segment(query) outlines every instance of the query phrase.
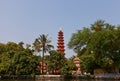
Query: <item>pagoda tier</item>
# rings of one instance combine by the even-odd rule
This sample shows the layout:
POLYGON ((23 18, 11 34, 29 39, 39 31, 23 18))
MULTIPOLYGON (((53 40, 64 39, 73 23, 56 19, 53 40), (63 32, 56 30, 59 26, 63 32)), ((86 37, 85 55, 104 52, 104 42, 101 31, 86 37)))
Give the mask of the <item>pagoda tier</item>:
POLYGON ((58 48, 64 48, 66 46, 60 45, 58 46, 56 47, 58 48))
POLYGON ((60 31, 58 33, 58 38, 57 42, 58 40, 57 47, 57 51, 63 52, 62 53, 62 54, 66 54, 64 53, 65 51, 64 46, 65 48, 64 43, 64 39, 62 30, 60 28, 60 31))
POLYGON ((64 45, 64 43, 60 41, 58 41, 60 42, 56 44, 60 45, 64 45))

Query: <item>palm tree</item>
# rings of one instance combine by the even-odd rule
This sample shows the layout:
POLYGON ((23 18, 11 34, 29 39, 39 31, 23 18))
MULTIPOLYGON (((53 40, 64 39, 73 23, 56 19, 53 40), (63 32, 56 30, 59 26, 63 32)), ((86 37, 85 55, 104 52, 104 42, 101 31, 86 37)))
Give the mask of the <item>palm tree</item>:
POLYGON ((33 44, 33 46, 34 52, 35 52, 39 53, 41 50, 41 45, 38 38, 36 38, 33 44))
MULTIPOLYGON (((46 53, 46 52, 51 50, 51 48, 54 48, 53 45, 49 44, 51 43, 51 40, 48 39, 48 35, 43 34, 39 36, 38 41, 40 45, 40 46, 42 49, 42 63, 44 63, 44 53, 46 53)), ((43 72, 43 67, 42 69, 42 74, 43 72)))
POLYGON ((94 24, 91 24, 92 27, 91 28, 92 30, 99 31, 104 28, 102 27, 105 25, 105 21, 101 20, 97 20, 94 24))

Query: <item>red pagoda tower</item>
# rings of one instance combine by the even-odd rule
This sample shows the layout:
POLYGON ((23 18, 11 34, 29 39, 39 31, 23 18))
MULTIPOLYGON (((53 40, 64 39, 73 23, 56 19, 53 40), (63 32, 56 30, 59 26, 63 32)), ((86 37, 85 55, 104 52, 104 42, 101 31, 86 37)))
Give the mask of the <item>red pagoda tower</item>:
POLYGON ((63 54, 65 55, 64 51, 65 53, 64 44, 64 39, 62 30, 61 27, 58 33, 58 40, 57 47, 57 51, 59 51, 63 54))

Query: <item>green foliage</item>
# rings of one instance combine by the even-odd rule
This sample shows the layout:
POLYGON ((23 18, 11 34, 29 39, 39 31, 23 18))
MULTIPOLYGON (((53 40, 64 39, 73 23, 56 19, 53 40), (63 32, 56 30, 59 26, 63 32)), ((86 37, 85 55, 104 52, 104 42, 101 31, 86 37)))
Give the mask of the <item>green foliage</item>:
POLYGON ((115 26, 108 23, 106 23, 102 20, 99 20, 97 21, 93 24, 89 27, 91 28, 83 28, 83 30, 79 30, 75 33, 72 36, 68 44, 68 47, 72 49, 77 53, 79 57, 82 61, 82 64, 81 64, 83 68, 89 71, 89 68, 92 68, 92 70, 96 68, 104 68, 104 69, 109 67, 110 68, 112 69, 117 68, 119 69, 120 67, 120 58, 119 60, 120 54, 120 26, 115 26))
POLYGON ((64 64, 62 68, 61 67, 62 74, 69 75, 71 75, 72 71, 75 71, 76 69, 75 64, 73 62, 73 58, 71 57, 70 59, 66 59, 64 64))
POLYGON ((83 55, 79 58, 81 58, 81 70, 88 72, 93 73, 94 68, 98 66, 95 65, 95 58, 91 55, 83 55))
POLYGON ((0 51, 1 49, 0 54, 0 58, 1 56, 0 61, 0 75, 9 75, 7 76, 14 75, 24 75, 22 74, 27 75, 35 75, 37 73, 36 66, 38 65, 38 61, 39 61, 38 57, 33 55, 32 50, 28 48, 26 50, 23 46, 23 43, 21 42, 18 44, 17 44, 13 42, 9 42, 6 44, 0 44, 0 51))
POLYGON ((63 54, 60 52, 53 50, 49 52, 50 54, 49 58, 48 69, 53 72, 55 70, 59 70, 63 67, 65 62, 65 58, 63 54))

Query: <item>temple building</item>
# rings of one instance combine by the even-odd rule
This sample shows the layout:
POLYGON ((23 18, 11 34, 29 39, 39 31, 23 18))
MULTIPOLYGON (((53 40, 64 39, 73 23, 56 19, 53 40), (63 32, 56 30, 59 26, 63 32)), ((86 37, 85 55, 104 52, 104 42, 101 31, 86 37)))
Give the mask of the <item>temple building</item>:
POLYGON ((58 33, 58 38, 57 42, 58 40, 57 45, 57 51, 59 51, 63 54, 65 55, 65 51, 64 46, 65 48, 64 43, 64 38, 62 29, 60 28, 59 32, 58 33))

